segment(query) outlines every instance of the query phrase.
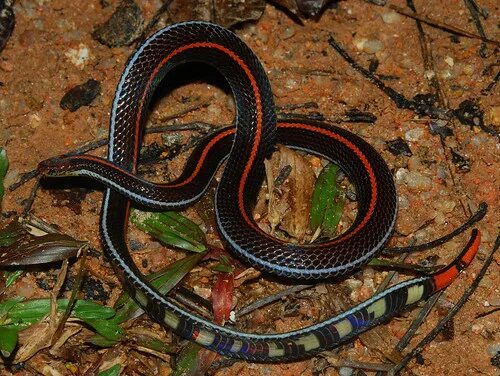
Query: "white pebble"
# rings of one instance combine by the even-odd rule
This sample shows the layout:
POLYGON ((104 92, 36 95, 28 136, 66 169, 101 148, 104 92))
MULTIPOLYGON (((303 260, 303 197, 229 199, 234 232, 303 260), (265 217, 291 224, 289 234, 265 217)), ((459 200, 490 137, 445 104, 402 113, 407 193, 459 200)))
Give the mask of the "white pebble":
POLYGON ((339 376, 352 376, 353 373, 353 369, 348 367, 341 367, 339 370, 339 376))
POLYGON ((385 23, 389 24, 393 24, 399 22, 401 18, 401 16, 397 13, 393 11, 392 11, 382 14, 382 18, 385 23))
POLYGON ((455 66, 454 65, 454 59, 452 57, 448 56, 446 56, 445 59, 444 59, 447 64, 451 67, 455 66))
POLYGON ((430 189, 432 185, 432 181, 429 177, 425 176, 418 172, 410 171, 412 172, 409 172, 406 178, 406 182, 409 188, 415 190, 425 190, 430 189))
POLYGON ((78 49, 71 49, 65 53, 65 55, 70 61, 72 63, 76 66, 80 68, 83 68, 86 62, 89 58, 89 50, 84 44, 80 44, 78 49))
POLYGON ((416 128, 410 130, 405 133, 405 140, 412 142, 418 141, 424 134, 424 130, 420 128, 416 128))

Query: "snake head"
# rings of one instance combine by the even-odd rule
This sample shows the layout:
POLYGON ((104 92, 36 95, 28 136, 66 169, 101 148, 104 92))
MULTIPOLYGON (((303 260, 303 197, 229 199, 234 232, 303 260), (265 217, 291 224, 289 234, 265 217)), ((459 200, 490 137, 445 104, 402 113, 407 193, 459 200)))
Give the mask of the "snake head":
POLYGON ((71 158, 63 157, 54 157, 47 159, 40 162, 36 170, 43 176, 56 177, 62 176, 66 176, 70 175, 71 169, 71 163, 68 163, 71 158))

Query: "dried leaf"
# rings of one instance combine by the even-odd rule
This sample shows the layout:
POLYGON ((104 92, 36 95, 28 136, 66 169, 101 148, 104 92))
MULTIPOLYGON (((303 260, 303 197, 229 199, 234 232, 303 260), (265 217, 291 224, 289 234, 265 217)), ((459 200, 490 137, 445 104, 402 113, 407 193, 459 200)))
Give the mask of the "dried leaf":
POLYGON ((212 289, 212 294, 211 296, 214 314, 214 318, 215 322, 219 324, 223 324, 229 317, 232 307, 233 300, 234 282, 234 277, 232 273, 220 273, 217 275, 217 279, 212 289))
POLYGON ((243 1, 239 0, 215 0, 215 22, 225 27, 229 27, 242 22, 253 20, 258 20, 262 15, 266 5, 264 0, 247 0, 243 1))
POLYGON ((312 167, 306 159, 296 152, 283 146, 279 146, 278 153, 274 153, 271 161, 273 176, 278 176, 281 170, 287 166, 291 166, 290 174, 279 187, 274 187, 274 181, 268 178, 268 188, 270 191, 270 196, 268 212, 268 219, 273 229, 279 225, 280 229, 287 232, 291 236, 301 241, 309 230, 309 216, 311 200, 315 177, 312 167))
POLYGON ((49 263, 63 260, 71 257, 75 257, 80 249, 88 243, 79 241, 67 235, 63 234, 48 234, 38 237, 27 234, 8 247, 2 247, 0 257, 0 265, 4 266, 31 265, 49 263))
POLYGON ((303 15, 307 17, 313 17, 320 13, 327 3, 328 3, 332 0, 273 0, 274 2, 287 9, 291 12, 297 15, 303 15))
POLYGON ((260 18, 265 8, 265 0, 248 0, 244 1, 238 0, 173 0, 169 8, 169 15, 174 22, 180 22, 188 20, 202 20, 215 22, 225 27, 229 27, 239 23, 251 20, 256 20, 260 18))

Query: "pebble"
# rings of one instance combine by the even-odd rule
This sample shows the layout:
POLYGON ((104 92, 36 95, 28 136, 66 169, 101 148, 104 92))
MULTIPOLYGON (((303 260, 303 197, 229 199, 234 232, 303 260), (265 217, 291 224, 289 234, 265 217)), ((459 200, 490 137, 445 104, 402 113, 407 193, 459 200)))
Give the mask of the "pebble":
POLYGON ((432 181, 429 177, 425 176, 418 172, 414 171, 409 171, 406 177, 406 182, 409 188, 413 190, 425 190, 430 189, 432 185, 432 181))
POLYGON ((295 34, 295 28, 291 27, 287 27, 281 35, 281 39, 284 40, 288 39, 294 36, 295 34))
POLYGON ((111 17, 103 24, 96 28, 92 34, 92 38, 109 47, 118 47, 127 45, 132 43, 143 21, 141 9, 138 6, 133 0, 123 0, 111 17))
POLYGON ((394 155, 400 155, 411 156, 412 154, 411 150, 408 145, 402 138, 398 137, 397 139, 391 140, 386 142, 387 147, 390 152, 394 155))
POLYGON ((498 343, 494 344, 488 345, 487 350, 488 355, 492 357, 500 353, 500 343, 498 343))
POLYGON ((352 376, 354 371, 352 368, 346 367, 341 367, 339 370, 339 376, 352 376))
POLYGON ((379 40, 375 39, 370 40, 367 38, 360 37, 358 38, 354 38, 353 43, 358 50, 363 51, 367 53, 374 54, 382 50, 384 46, 383 47, 383 43, 379 40))
POLYGON ((424 134, 424 130, 420 128, 416 128, 410 130, 405 133, 405 139, 406 141, 415 142, 419 140, 424 134))
POLYGON ((453 211, 457 204, 453 201, 444 199, 437 199, 439 200, 434 200, 432 204, 435 210, 445 213, 449 213, 453 211))
POLYGON ((454 59, 452 57, 448 56, 446 56, 444 60, 450 67, 453 67, 454 65, 454 59))
POLYGON ((393 11, 389 11, 389 12, 382 14, 382 18, 385 24, 392 24, 400 22, 401 18, 401 17, 397 12, 393 11))
POLYGON ((405 196, 400 195, 399 197, 398 195, 398 205, 399 209, 405 209, 409 208, 409 201, 407 197, 405 196))
POLYGON ((91 79, 83 84, 75 86, 64 95, 60 102, 60 107, 63 109, 69 109, 72 113, 83 106, 87 106, 100 94, 101 90, 101 86, 99 82, 95 80, 91 79))
POLYGON ((363 282, 357 279, 353 278, 349 278, 345 281, 348 287, 351 291, 354 291, 360 288, 363 284, 363 282))
POLYGON ((80 43, 78 49, 71 49, 66 52, 65 55, 69 60, 70 62, 79 68, 83 68, 86 62, 89 58, 89 50, 84 44, 80 43))
POLYGON ((467 76, 471 76, 474 72, 474 67, 471 65, 465 65, 463 69, 464 74, 469 75, 467 76))
POLYGON ((471 331, 476 334, 480 334, 483 330, 484 329, 484 325, 480 324, 473 324, 471 327, 471 331))

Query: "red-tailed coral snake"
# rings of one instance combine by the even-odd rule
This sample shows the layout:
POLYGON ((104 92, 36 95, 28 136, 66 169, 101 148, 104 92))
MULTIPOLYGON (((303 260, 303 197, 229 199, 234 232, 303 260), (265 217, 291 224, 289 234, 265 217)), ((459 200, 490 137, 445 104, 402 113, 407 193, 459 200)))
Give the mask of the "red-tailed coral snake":
POLYGON ((478 248, 480 236, 478 231, 474 230, 470 241, 458 258, 446 268, 432 275, 412 279, 393 286, 345 312, 315 325, 283 334, 252 334, 217 325, 182 308, 150 286, 134 264, 127 248, 126 237, 130 200, 157 209, 182 208, 197 200, 204 192, 222 161, 227 160, 214 201, 219 232, 233 252, 255 267, 280 276, 295 278, 318 279, 344 275, 366 263, 378 253, 391 233, 395 221, 397 196, 391 173, 380 155, 367 143, 357 136, 341 128, 319 123, 298 121, 276 122, 272 93, 266 74, 253 52, 233 33, 219 26, 203 22, 185 22, 162 29, 145 41, 128 61, 117 88, 111 113, 108 159, 82 155, 52 159, 41 164, 39 169, 47 176, 88 176, 107 185, 103 200, 100 230, 105 253, 131 294, 153 318, 171 328, 179 335, 224 355, 260 362, 285 361, 302 358, 342 343, 450 284, 463 268, 471 262, 478 248), (273 238, 261 231, 252 219, 252 206, 263 177, 263 162, 273 149, 276 141, 323 157, 339 164, 356 188, 359 214, 350 229, 337 238, 325 243, 309 245, 288 244, 273 238), (232 91, 236 106, 236 128, 222 129, 200 143, 193 152, 182 175, 174 182, 154 185, 135 176, 137 162, 148 105, 155 88, 171 69, 186 62, 202 62, 213 66, 225 77, 232 91))

